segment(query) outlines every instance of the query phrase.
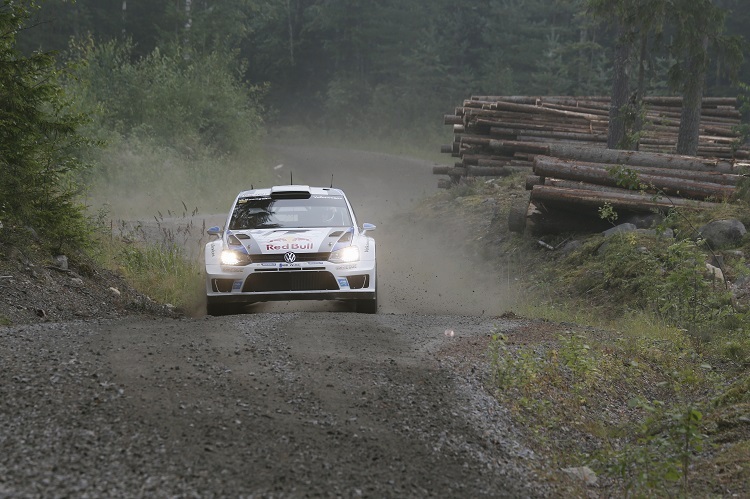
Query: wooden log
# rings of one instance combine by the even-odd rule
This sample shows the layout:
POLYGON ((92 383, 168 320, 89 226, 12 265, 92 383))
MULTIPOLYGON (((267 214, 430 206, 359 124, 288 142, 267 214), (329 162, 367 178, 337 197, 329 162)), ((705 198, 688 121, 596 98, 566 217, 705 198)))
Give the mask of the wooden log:
POLYGON ((604 119, 601 115, 591 114, 573 111, 569 111, 544 107, 521 104, 517 104, 500 101, 489 105, 487 108, 495 110, 507 110, 519 112, 523 112, 529 114, 541 114, 586 120, 589 121, 595 121, 604 119))
MULTIPOLYGON (((508 114, 504 112, 492 109, 470 108, 466 108, 464 112, 466 117, 470 120, 475 119, 475 117, 494 118, 502 119, 508 114)), ((559 122, 584 123, 591 126, 596 126, 602 128, 606 128, 608 124, 608 120, 600 116, 596 116, 585 119, 572 119, 575 117, 570 114, 568 115, 558 117, 559 122)), ((533 119, 531 114, 525 113, 523 114, 529 119, 533 119)), ((534 108, 534 106, 528 106, 534 109, 543 109, 541 108, 534 108)), ((535 118, 538 120, 541 118, 537 117, 535 118)))
POLYGON ((698 171, 732 173, 736 170, 731 162, 716 159, 700 158, 689 156, 608 149, 597 149, 561 144, 548 144, 546 154, 542 152, 536 153, 566 159, 574 159, 588 162, 612 164, 632 165, 698 171))
POLYGON ((486 159, 478 158, 476 162, 476 166, 485 167, 503 167, 509 165, 512 159, 510 158, 502 160, 492 159, 486 159))
POLYGON ((445 166, 433 166, 433 174, 441 175, 458 176, 465 176, 467 173, 467 169, 465 168, 445 166))
POLYGON ((537 175, 528 175, 525 179, 525 190, 532 190, 535 185, 544 185, 544 179, 537 175))
POLYGON ((515 158, 511 155, 509 156, 491 155, 473 154, 471 150, 467 150, 461 155, 462 163, 465 165, 484 166, 495 167, 508 165, 515 158))
POLYGON ((513 160, 510 162, 510 166, 514 166, 516 167, 528 169, 532 169, 533 167, 533 160, 523 160, 519 159, 517 160, 513 160))
POLYGON ((620 193, 630 193, 634 192, 623 188, 607 186, 571 180, 552 178, 544 178, 543 183, 539 184, 541 185, 571 189, 577 189, 601 192, 620 193))
POLYGON ((591 134, 581 133, 560 132, 533 130, 527 130, 516 128, 492 127, 490 133, 492 137, 499 135, 507 135, 517 137, 524 136, 576 141, 607 142, 607 135, 603 134, 589 133, 591 134))
POLYGON ((510 232, 518 233, 522 234, 526 228, 529 206, 530 204, 527 196, 523 199, 514 201, 511 205, 508 217, 508 227, 510 232))
MULTIPOLYGON (((602 103, 608 106, 610 101, 610 96, 488 96, 475 95, 470 97, 470 100, 484 101, 488 102, 499 101, 513 102, 527 104, 531 104, 538 101, 555 102, 565 101, 570 102, 602 103)), ((657 105, 681 108, 682 104, 682 96, 646 96, 643 100, 646 105, 657 105)), ((702 100, 702 107, 713 107, 724 106, 737 107, 737 99, 734 97, 704 97, 702 100)))
POLYGON ((479 145, 495 151, 508 152, 528 152, 536 154, 545 154, 549 155, 549 146, 546 144, 512 141, 503 141, 482 137, 476 137, 466 136, 461 138, 461 145, 468 144, 479 145))
MULTIPOLYGON (((704 182, 729 186, 737 186, 746 176, 735 174, 728 174, 716 172, 705 172, 686 170, 679 170, 651 167, 646 167, 630 165, 626 168, 640 174, 678 178, 700 182, 704 182)), ((546 156, 536 156, 534 160, 535 167, 538 163, 568 165, 574 160, 564 160, 557 158, 546 156)), ((609 172, 612 168, 620 165, 614 165, 595 163, 575 161, 576 164, 586 166, 603 169, 609 172)))
MULTIPOLYGON (((634 171, 637 182, 647 191, 663 191, 665 194, 695 199, 704 199, 708 198, 725 199, 732 197, 735 193, 734 187, 725 185, 661 176, 649 175, 634 171)), ((621 185, 621 179, 611 173, 609 169, 579 164, 573 162, 547 161, 542 157, 536 157, 534 164, 534 173, 542 177, 551 177, 613 187, 628 188, 621 185)))
POLYGON ((613 208, 637 212, 664 211, 674 208, 697 210, 717 208, 720 204, 701 201, 688 200, 680 198, 656 197, 648 195, 633 193, 625 193, 595 192, 587 190, 562 188, 539 185, 533 188, 531 192, 531 200, 556 205, 575 205, 597 209, 609 203, 613 208))
POLYGON ((444 115, 444 124, 447 125, 454 125, 458 124, 460 125, 464 124, 463 116, 445 114, 447 115, 444 115))

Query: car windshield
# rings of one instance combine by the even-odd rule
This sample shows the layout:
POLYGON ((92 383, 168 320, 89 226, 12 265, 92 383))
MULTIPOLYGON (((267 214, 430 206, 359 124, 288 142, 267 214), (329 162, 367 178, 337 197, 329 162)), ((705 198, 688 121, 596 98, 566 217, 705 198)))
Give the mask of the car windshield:
POLYGON ((235 206, 229 225, 229 230, 242 230, 272 228, 308 228, 337 226, 346 227, 353 225, 346 202, 343 196, 312 196, 307 199, 273 199, 269 197, 256 197, 240 198, 235 206))

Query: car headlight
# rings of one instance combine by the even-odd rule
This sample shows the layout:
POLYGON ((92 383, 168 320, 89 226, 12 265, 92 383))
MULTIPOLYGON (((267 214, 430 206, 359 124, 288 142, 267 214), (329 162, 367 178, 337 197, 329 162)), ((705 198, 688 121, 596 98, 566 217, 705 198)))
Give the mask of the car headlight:
POLYGON ((232 250, 223 250, 220 259, 222 264, 231 266, 246 265, 252 262, 249 255, 232 250))
POLYGON ((357 246, 347 246, 331 253, 328 261, 335 263, 349 263, 359 261, 360 257, 359 250, 357 246))

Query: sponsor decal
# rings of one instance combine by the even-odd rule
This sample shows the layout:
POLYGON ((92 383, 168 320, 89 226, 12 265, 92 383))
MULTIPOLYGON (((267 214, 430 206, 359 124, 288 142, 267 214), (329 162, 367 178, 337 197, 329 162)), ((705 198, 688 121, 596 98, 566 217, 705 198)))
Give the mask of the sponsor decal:
POLYGON ((302 244, 298 243, 280 244, 276 244, 266 243, 266 251, 292 250, 298 251, 303 250, 312 250, 314 247, 312 242, 302 244))
POLYGON ((232 291, 240 291, 242 287, 242 280, 235 280, 233 283, 232 291))
POLYGON ((292 250, 312 250, 314 247, 313 242, 307 238, 290 235, 273 239, 267 241, 265 246, 267 251, 292 250))
POLYGON ((354 269, 358 266, 355 264, 348 264, 350 265, 345 265, 336 267, 336 270, 347 270, 354 269))
POLYGON ((237 273, 241 273, 245 270, 242 268, 232 267, 228 267, 222 266, 222 271, 224 272, 237 273))
POLYGON ((264 267, 276 267, 276 263, 261 263, 260 265, 264 267))
POLYGON ((339 278, 338 281, 340 288, 349 288, 349 284, 347 279, 343 278, 339 278))
POLYGON ((292 264, 279 263, 278 266, 278 268, 300 268, 301 266, 302 265, 298 263, 292 264))

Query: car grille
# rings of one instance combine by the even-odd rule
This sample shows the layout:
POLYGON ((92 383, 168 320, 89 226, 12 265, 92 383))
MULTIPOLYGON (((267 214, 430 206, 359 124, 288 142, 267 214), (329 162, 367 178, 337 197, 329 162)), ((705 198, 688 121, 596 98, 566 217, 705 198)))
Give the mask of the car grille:
POLYGON ((234 280, 232 279, 212 279, 212 287, 214 292, 218 292, 227 293, 231 291, 233 286, 234 280))
POLYGON ((348 281, 350 289, 361 289, 365 288, 369 286, 369 275, 365 274, 363 275, 355 275, 346 277, 348 281))
MULTIPOLYGON (((253 254, 251 257, 253 263, 280 263, 284 262, 284 253, 278 254, 253 254)), ((330 255, 330 252, 322 252, 318 253, 295 253, 296 257, 296 262, 323 261, 327 261, 330 255)))
POLYGON ((298 271, 294 272, 280 272, 258 273, 251 274, 245 281, 242 291, 247 292, 299 291, 334 290, 339 290, 339 287, 334 277, 330 272, 324 271, 298 271))

